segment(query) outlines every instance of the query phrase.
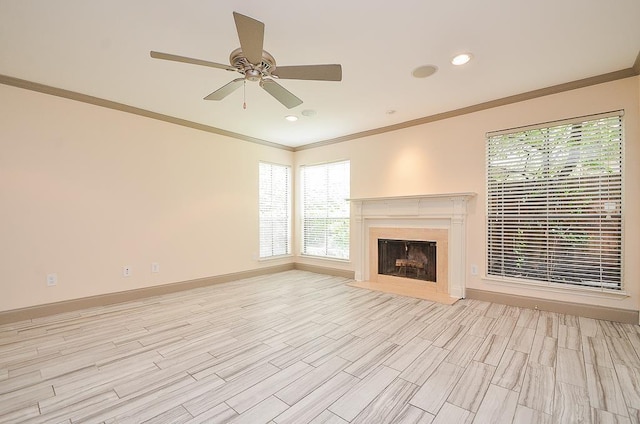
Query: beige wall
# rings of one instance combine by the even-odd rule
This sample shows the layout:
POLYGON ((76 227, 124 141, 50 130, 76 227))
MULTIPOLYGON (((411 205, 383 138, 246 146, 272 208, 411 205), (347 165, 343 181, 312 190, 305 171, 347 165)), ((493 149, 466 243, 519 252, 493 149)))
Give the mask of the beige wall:
MULTIPOLYGON (((630 296, 625 298, 593 296, 572 292, 551 292, 510 285, 467 274, 467 287, 485 290, 630 309, 640 309, 640 221, 640 198, 637 183, 640 177, 640 76, 549 96, 393 132, 294 153, 198 131, 158 121, 12 87, 0 85, 0 311, 243 271, 293 261, 258 262, 257 165, 260 160, 289 164, 300 165, 350 159, 352 174, 351 197, 392 196, 471 191, 479 194, 470 204, 467 246, 468 270, 475 263, 484 274, 485 132, 625 108, 626 153, 625 174, 625 287, 630 296), (46 287, 46 273, 58 273, 58 286, 46 287), (122 266, 132 265, 133 277, 122 278, 122 266), (161 273, 150 273, 150 262, 160 262, 161 273)), ((295 262, 349 270, 354 269, 351 263, 304 258, 297 255, 295 262)), ((299 234, 300 216, 295 217, 295 234, 299 234)), ((295 237, 294 252, 299 253, 299 237, 295 237)))
MULTIPOLYGON (((639 76, 613 82, 535 99, 423 125, 337 144, 296 152, 296 166, 326 161, 351 159, 351 197, 358 198, 461 192, 477 192, 477 196, 470 204, 467 245, 467 287, 551 299, 631 309, 639 309, 640 281, 640 198, 637 183, 640 179, 640 147, 639 76), (485 261, 485 134, 491 131, 620 109, 624 109, 626 138, 625 187, 625 288, 630 296, 625 298, 587 295, 579 292, 553 292, 514 285, 505 285, 483 278, 485 261), (481 275, 472 277, 469 272, 471 263, 477 265, 481 275)), ((300 257, 296 261, 316 264, 320 261, 300 257)), ((335 267, 350 269, 351 264, 335 263, 335 267)), ((300 216, 295 221, 299 230, 300 216)))
POLYGON ((257 172, 259 160, 292 164, 293 153, 178 126, 121 112, 7 86, 0 85, 0 238, 0 311, 236 272, 292 261, 260 262, 254 259, 258 252, 257 172), (58 286, 46 287, 46 274, 58 273, 58 286), (133 268, 133 276, 123 279, 121 268, 127 264, 133 268), (151 262, 160 263, 161 273, 151 274, 151 262))

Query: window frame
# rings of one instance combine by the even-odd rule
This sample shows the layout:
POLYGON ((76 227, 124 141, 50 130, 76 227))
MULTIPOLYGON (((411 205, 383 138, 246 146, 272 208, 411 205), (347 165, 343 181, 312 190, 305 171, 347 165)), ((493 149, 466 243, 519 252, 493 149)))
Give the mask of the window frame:
MULTIPOLYGON (((625 256, 624 241, 624 227, 625 157, 624 111, 620 110, 606 113, 585 116, 506 130, 487 133, 485 142, 486 152, 486 164, 485 181, 486 205, 485 228, 486 232, 485 243, 485 253, 486 279, 499 282, 514 283, 520 285, 531 285, 541 287, 567 289, 581 292, 596 291, 624 295, 624 260, 625 256), (492 213, 491 209, 493 200, 491 190, 491 169, 490 144, 492 137, 503 136, 521 136, 528 131, 537 130, 550 131, 565 126, 571 126, 572 132, 576 126, 580 126, 580 135, 575 138, 581 143, 598 132, 583 131, 582 125, 587 124, 594 125, 597 121, 618 119, 617 130, 620 138, 612 137, 611 147, 617 143, 617 159, 619 166, 619 172, 611 174, 613 178, 608 175, 599 178, 605 182, 604 186, 611 178, 616 184, 613 191, 615 195, 613 200, 609 200, 602 197, 598 199, 594 193, 591 198, 584 194, 585 202, 594 202, 599 201, 602 205, 618 203, 619 210, 609 214, 600 212, 601 215, 612 215, 619 216, 610 227, 607 227, 607 221, 601 219, 599 229, 601 236, 609 228, 616 228, 615 239, 617 243, 615 250, 617 256, 612 256, 619 264, 615 267, 607 266, 603 267, 603 258, 610 252, 605 249, 605 256, 601 251, 598 266, 601 275, 596 285, 593 280, 572 281, 559 281, 553 278, 557 275, 548 270, 555 265, 562 263, 562 259, 548 259, 553 255, 547 255, 547 260, 543 265, 547 267, 547 273, 553 277, 544 280, 537 278, 530 278, 514 275, 508 275, 504 272, 505 266, 503 256, 502 273, 496 272, 491 262, 496 249, 492 247, 494 234, 491 227, 492 213), (614 271, 613 277, 617 281, 616 285, 611 285, 611 280, 603 279, 602 275, 613 269, 614 271)), ((549 164, 556 158, 549 148, 546 155, 547 174, 542 185, 553 186, 553 175, 549 164)), ((554 228, 553 219, 548 218, 545 222, 547 230, 546 240, 553 239, 553 235, 549 232, 549 228, 554 228)), ((588 140, 591 144, 589 148, 595 151, 602 145, 602 138, 588 140)), ((548 190, 545 202, 547 210, 552 209, 553 203, 548 199, 553 199, 548 190)), ((593 186, 589 182, 589 177, 581 177, 587 182, 577 188, 584 190, 593 186)), ((582 252, 582 257, 578 254, 570 259, 578 257, 585 262, 590 257, 582 252)), ((578 164, 583 167, 587 161, 580 156, 578 164)), ((578 176, 569 178, 568 182, 573 182, 582 178, 578 176)), ((605 244, 602 240, 607 238, 600 238, 596 244, 600 247, 605 244)), ((505 255, 507 243, 503 243, 502 250, 498 251, 505 255)), ((603 156, 597 156, 595 161, 605 160, 603 156)), ((576 278, 580 273, 577 267, 575 271, 576 278)), ((601 182, 597 189, 602 190, 603 183, 601 182)), ((532 244, 530 240, 525 238, 525 242, 532 244)), ((578 245, 577 244, 567 246, 572 248, 578 245)), ((598 195, 602 195, 602 191, 598 191, 598 195)), ((567 204, 561 203, 564 208, 567 204)), ((501 199, 504 203, 506 197, 501 199)), ((560 152, 566 154, 566 150, 560 152)), ((556 218, 558 222, 563 221, 556 218)), ((526 227, 524 233, 526 238, 526 227)))
MULTIPOLYGON (((264 260, 275 259, 292 255, 292 166, 264 161, 259 161, 258 184, 258 232, 259 236, 258 243, 258 260, 264 260), (276 237, 276 233, 273 231, 275 218, 271 216, 264 220, 263 213, 263 197, 266 193, 262 190, 262 170, 263 166, 269 166, 271 176, 269 196, 271 197, 271 204, 273 204, 273 197, 274 189, 273 174, 274 170, 284 170, 286 173, 286 195, 284 216, 279 218, 280 222, 284 218, 286 228, 277 234, 285 233, 285 246, 275 246, 281 237, 276 237), (272 229, 268 238, 263 240, 263 225, 270 222, 272 229), (271 245, 270 249, 271 253, 263 256, 263 249, 267 244, 271 245)), ((269 212, 273 214, 273 209, 269 212)), ((281 207, 284 205, 276 205, 281 207)), ((284 211, 280 210, 281 214, 284 211)))
MULTIPOLYGON (((351 219, 350 204, 349 200, 351 187, 351 168, 350 159, 336 161, 304 165, 300 165, 300 224, 300 255, 306 257, 328 260, 349 262, 351 255, 350 251, 351 247, 350 236, 351 238, 351 219), (320 254, 316 252, 312 252, 308 249, 307 238, 309 232, 307 229, 307 219, 313 218, 307 216, 307 185, 309 177, 306 173, 310 170, 321 170, 325 167, 325 172, 328 174, 333 166, 345 166, 345 163, 347 168, 347 175, 348 179, 346 187, 342 187, 343 191, 343 202, 344 214, 337 216, 314 217, 313 219, 318 219, 332 220, 337 223, 342 220, 343 227, 346 226, 346 229, 342 228, 342 232, 346 232, 338 242, 346 243, 346 248, 338 249, 346 255, 330 255, 330 241, 331 235, 327 232, 324 248, 324 254, 320 254)), ((331 188, 328 184, 325 190, 330 191, 331 188)))

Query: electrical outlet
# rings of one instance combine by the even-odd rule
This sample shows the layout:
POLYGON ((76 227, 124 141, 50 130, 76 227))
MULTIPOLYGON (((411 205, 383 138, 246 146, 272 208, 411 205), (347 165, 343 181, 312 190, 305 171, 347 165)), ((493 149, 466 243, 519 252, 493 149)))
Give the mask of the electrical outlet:
POLYGON ((123 268, 123 277, 130 277, 132 274, 132 268, 130 266, 126 266, 124 267, 123 268))
POLYGON ((476 264, 472 264, 471 267, 471 274, 475 276, 476 275, 478 275, 478 266, 476 264))
POLYGON ((57 285, 58 281, 57 273, 50 273, 52 274, 47 274, 46 280, 47 282, 47 286, 53 286, 57 285))
POLYGON ((151 265, 151 272, 154 273, 159 273, 160 271, 160 267, 159 263, 155 262, 154 261, 151 265))

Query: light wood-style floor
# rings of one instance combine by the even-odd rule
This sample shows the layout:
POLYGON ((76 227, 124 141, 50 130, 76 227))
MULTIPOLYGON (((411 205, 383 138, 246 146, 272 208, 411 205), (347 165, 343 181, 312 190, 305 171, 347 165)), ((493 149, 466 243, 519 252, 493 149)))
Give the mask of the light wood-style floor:
POLYGON ((435 423, 640 423, 640 327, 463 299, 452 306, 346 286, 349 280, 299 271, 289 271, 175 294, 0 326, 0 422, 19 423, 205 423, 435 423))

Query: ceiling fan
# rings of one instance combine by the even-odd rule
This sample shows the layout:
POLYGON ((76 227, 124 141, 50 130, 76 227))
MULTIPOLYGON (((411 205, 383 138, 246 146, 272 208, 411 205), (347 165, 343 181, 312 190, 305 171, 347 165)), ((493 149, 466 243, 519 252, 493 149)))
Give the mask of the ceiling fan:
POLYGON ((300 99, 276 82, 275 79, 286 79, 332 81, 342 81, 342 69, 340 64, 301 65, 276 67, 276 62, 273 56, 263 49, 264 31, 264 23, 233 11, 236 28, 241 47, 232 51, 230 55, 230 66, 204 60, 153 51, 149 52, 152 58, 168 60, 216 68, 240 73, 242 77, 233 80, 204 98, 206 100, 222 100, 237 89, 247 81, 256 82, 267 92, 286 107, 290 109, 304 103, 300 99))

